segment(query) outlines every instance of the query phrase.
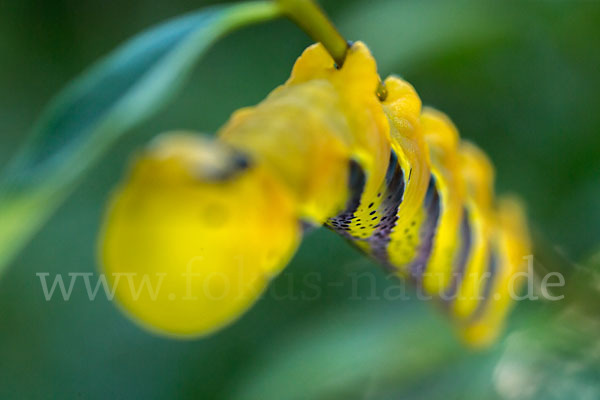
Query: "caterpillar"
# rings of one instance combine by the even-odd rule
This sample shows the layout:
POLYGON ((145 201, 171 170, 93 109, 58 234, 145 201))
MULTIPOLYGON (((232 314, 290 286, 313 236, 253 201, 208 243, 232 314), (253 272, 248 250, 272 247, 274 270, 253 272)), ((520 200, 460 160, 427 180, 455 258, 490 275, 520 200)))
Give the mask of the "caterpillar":
POLYGON ((475 346, 489 344, 498 335, 511 304, 510 296, 530 246, 525 219, 520 203, 513 198, 494 199, 492 166, 486 155, 474 145, 462 140, 450 119, 432 108, 423 108, 414 87, 394 75, 384 80, 385 96, 375 94, 381 82, 374 59, 364 43, 355 41, 349 49, 344 65, 338 68, 320 43, 308 47, 296 62, 289 79, 258 105, 236 111, 213 140, 181 132, 159 137, 137 157, 124 183, 114 192, 105 218, 101 246, 102 266, 113 285, 124 272, 141 286, 152 276, 161 277, 159 294, 134 293, 123 283, 115 291, 124 309, 142 324, 163 333, 184 337, 206 335, 232 322, 256 301, 269 283, 288 263, 300 243, 304 224, 323 225, 340 234, 390 272, 412 282, 420 290, 437 299, 466 342, 475 346))

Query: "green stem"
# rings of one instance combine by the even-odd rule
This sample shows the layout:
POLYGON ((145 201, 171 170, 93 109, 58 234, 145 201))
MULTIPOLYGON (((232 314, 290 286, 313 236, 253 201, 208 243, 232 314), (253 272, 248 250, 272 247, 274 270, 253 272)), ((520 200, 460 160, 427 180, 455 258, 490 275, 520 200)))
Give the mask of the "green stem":
POLYGON ((281 8, 284 14, 308 34, 314 40, 321 43, 328 51, 334 60, 338 68, 342 66, 345 60, 348 47, 348 43, 338 31, 320 7, 313 0, 275 0, 281 8))

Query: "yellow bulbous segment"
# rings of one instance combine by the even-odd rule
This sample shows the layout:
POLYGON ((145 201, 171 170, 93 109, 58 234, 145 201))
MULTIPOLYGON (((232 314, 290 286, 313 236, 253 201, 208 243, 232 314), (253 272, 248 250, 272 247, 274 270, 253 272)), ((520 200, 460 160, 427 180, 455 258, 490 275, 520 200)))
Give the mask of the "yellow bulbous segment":
POLYGON ((398 211, 398 225, 405 226, 409 225, 413 217, 418 213, 427 190, 431 173, 428 147, 425 141, 421 125, 421 114, 422 102, 413 86, 407 82, 395 76, 386 78, 385 83, 388 93, 387 98, 383 103, 383 107, 390 122, 390 134, 393 147, 399 157, 399 163, 407 173, 406 184, 403 201, 398 211))
POLYGON ((460 242, 460 224, 463 217, 463 203, 465 196, 464 182, 461 175, 460 164, 458 154, 459 134, 453 123, 445 114, 430 108, 425 108, 421 116, 421 124, 425 140, 429 148, 432 173, 438 183, 443 212, 441 213, 437 228, 436 238, 428 264, 428 269, 423 280, 423 286, 426 292, 433 295, 440 295, 446 291, 451 282, 460 242))
POLYGON ((493 343, 501 333, 508 313, 515 304, 513 297, 517 294, 525 279, 524 274, 528 266, 526 256, 531 254, 530 236, 527 226, 524 208, 520 201, 514 197, 508 196, 499 199, 497 224, 498 228, 494 242, 498 249, 500 268, 490 294, 490 300, 483 311, 482 317, 475 322, 462 327, 461 334, 465 341, 474 347, 486 347, 493 343))
POLYGON ((488 270, 489 256, 496 227, 496 217, 492 202, 493 194, 494 177, 493 168, 487 156, 476 145, 462 140, 458 153, 461 165, 460 169, 465 185, 466 194, 465 207, 469 214, 473 238, 472 248, 465 269, 465 275, 459 289, 458 294, 452 308, 454 314, 458 321, 467 321, 474 313, 480 302, 483 278, 488 270))
POLYGON ((269 282, 291 258, 298 244, 301 233, 289 194, 269 173, 221 144, 186 135, 164 136, 138 157, 124 183, 114 193, 105 221, 101 252, 103 271, 112 286, 123 309, 139 323, 160 333, 185 337, 204 335, 220 328, 234 320, 257 300, 269 282))
POLYGON ((349 49, 343 68, 337 69, 333 60, 321 44, 309 46, 298 59, 287 82, 274 90, 266 99, 257 105, 237 111, 218 134, 220 139, 249 154, 271 169, 296 198, 300 217, 316 224, 322 224, 328 218, 340 211, 347 199, 348 166, 351 159, 357 161, 369 176, 365 190, 366 195, 374 197, 384 177, 389 158, 390 144, 388 120, 375 94, 379 79, 375 61, 366 46, 358 41, 349 49))

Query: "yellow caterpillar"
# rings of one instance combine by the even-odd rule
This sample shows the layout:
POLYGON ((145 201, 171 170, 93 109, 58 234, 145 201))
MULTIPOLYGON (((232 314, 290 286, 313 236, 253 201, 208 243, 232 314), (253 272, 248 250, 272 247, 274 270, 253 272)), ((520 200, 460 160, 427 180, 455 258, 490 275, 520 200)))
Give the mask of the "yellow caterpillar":
POLYGON ((382 99, 375 94, 380 82, 375 61, 365 45, 356 41, 349 50, 344 65, 338 69, 322 45, 311 45, 296 62, 289 80, 256 106, 237 111, 213 140, 187 134, 173 134, 159 138, 138 157, 124 184, 116 191, 106 217, 101 253, 105 273, 114 285, 120 273, 133 274, 138 286, 148 279, 161 278, 160 291, 135 293, 125 283, 118 284, 116 294, 126 311, 143 324, 164 333, 180 336, 199 336, 217 330, 241 315, 260 295, 268 283, 287 264, 297 248, 302 235, 301 223, 324 224, 344 236, 390 271, 412 281, 422 291, 437 298, 469 344, 478 345, 489 343, 498 333, 510 304, 512 277, 523 268, 523 257, 529 253, 529 239, 520 206, 513 200, 495 201, 493 191, 493 169, 486 156, 475 146, 460 140, 456 128, 443 113, 423 107, 413 86, 394 76, 383 81, 388 94, 382 99))

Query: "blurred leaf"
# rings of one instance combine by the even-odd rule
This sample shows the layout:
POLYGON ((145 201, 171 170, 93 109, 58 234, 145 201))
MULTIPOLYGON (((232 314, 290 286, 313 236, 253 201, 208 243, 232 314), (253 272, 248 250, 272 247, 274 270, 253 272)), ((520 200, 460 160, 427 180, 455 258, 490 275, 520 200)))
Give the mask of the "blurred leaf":
POLYGON ((363 305, 350 310, 343 309, 307 322, 295 329, 293 334, 283 335, 285 340, 272 344, 267 352, 249 364, 234 387, 235 393, 230 397, 241 400, 250 399, 359 399, 380 398, 390 388, 403 388, 405 394, 414 389, 414 385, 432 377, 465 354, 465 349, 458 341, 442 318, 433 318, 428 304, 415 302, 411 312, 398 313, 397 304, 383 304, 379 301, 371 307, 363 305))
POLYGON ((585 285, 595 288, 596 294, 582 302, 571 293, 564 301, 550 302, 535 301, 522 304, 512 326, 515 330, 489 350, 471 352, 459 343, 445 320, 430 309, 431 304, 415 301, 401 313, 397 304, 377 302, 371 305, 364 303, 351 309, 340 307, 316 318, 308 318, 289 332, 281 334, 283 340, 276 341, 254 359, 249 360, 234 384, 230 398, 238 400, 263 399, 397 399, 402 398, 445 399, 563 399, 568 398, 597 399, 600 391, 600 341, 597 335, 600 322, 595 305, 600 281, 600 257, 596 256, 579 267, 571 283, 578 287, 585 285))
POLYGON ((199 58, 214 41, 231 31, 243 26, 277 17, 280 13, 272 2, 249 2, 236 5, 214 7, 173 20, 138 36, 122 46, 77 79, 60 94, 49 107, 35 126, 32 137, 0 179, 0 272, 19 250, 69 194, 77 183, 123 133, 153 114, 182 87, 199 58))
POLYGON ((568 283, 571 287, 562 300, 547 303, 545 309, 538 307, 522 324, 522 328, 507 338, 502 356, 495 368, 494 377, 494 384, 497 391, 505 400, 516 399, 522 400, 535 399, 600 399, 600 315, 598 315, 598 299, 600 291, 600 258, 597 254, 587 262, 576 266, 574 273, 568 283))
POLYGON ((355 3, 355 7, 349 7, 339 16, 339 28, 344 34, 348 34, 349 39, 365 41, 370 47, 384 75, 391 73, 403 73, 407 68, 421 66, 423 61, 434 56, 471 47, 486 45, 493 41, 502 40, 517 33, 514 16, 506 12, 509 7, 492 2, 450 2, 442 0, 405 1, 388 0, 375 3, 355 3))

